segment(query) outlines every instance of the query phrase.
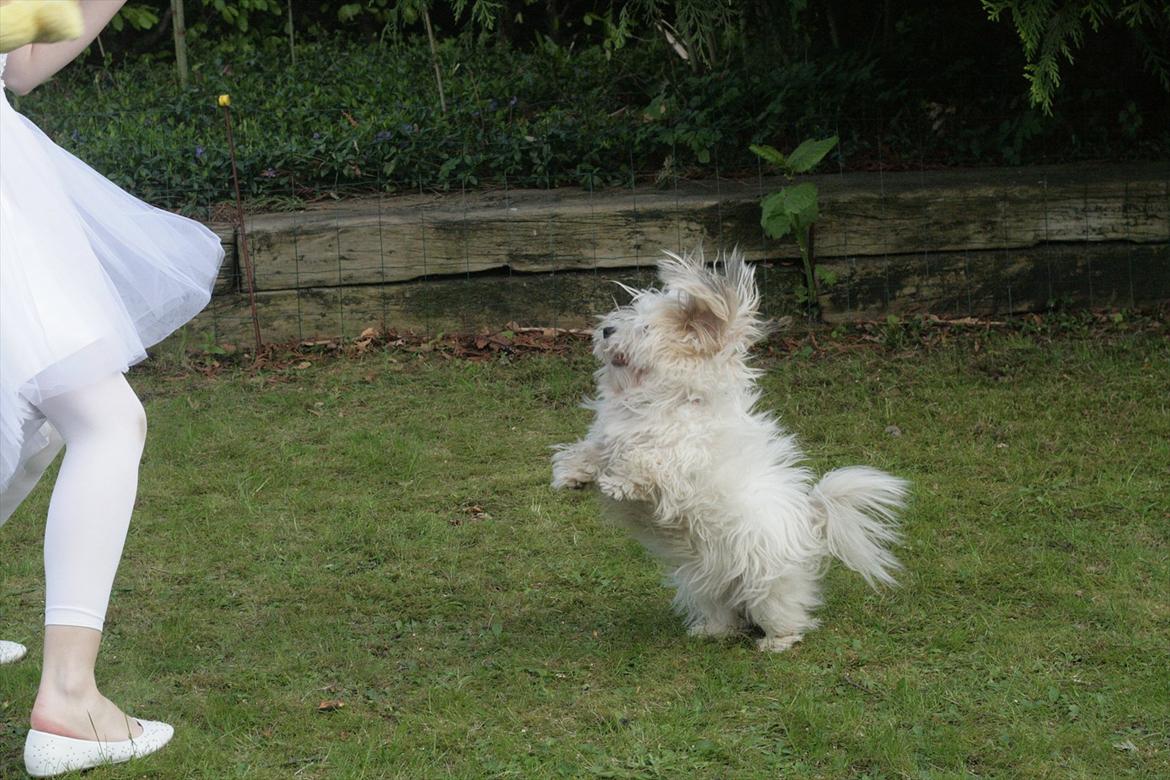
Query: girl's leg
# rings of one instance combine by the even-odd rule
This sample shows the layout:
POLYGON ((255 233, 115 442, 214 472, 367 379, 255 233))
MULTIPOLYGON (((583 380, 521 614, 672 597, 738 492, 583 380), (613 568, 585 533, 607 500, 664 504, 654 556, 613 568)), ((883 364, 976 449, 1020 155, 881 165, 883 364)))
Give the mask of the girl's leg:
POLYGON ((145 439, 146 425, 143 407, 121 373, 93 385, 45 401, 38 407, 65 440, 65 452, 50 502, 44 545, 46 588, 46 624, 44 662, 41 681, 31 718, 33 729, 75 738, 120 741, 139 734, 141 729, 98 691, 94 671, 107 605, 126 535, 137 489, 138 467, 145 439))

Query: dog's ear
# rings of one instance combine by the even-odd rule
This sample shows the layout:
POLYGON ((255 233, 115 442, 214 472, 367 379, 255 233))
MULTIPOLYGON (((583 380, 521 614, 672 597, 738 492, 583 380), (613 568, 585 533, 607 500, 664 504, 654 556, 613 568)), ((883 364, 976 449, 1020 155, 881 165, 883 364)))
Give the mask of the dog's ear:
POLYGON ((717 262, 714 271, 706 266, 702 250, 693 253, 682 256, 668 252, 658 265, 659 276, 665 291, 678 294, 679 310, 673 313, 674 326, 682 330, 701 352, 713 353, 730 344, 751 345, 765 334, 758 316, 759 296, 754 279, 754 269, 746 263, 738 249, 717 262))

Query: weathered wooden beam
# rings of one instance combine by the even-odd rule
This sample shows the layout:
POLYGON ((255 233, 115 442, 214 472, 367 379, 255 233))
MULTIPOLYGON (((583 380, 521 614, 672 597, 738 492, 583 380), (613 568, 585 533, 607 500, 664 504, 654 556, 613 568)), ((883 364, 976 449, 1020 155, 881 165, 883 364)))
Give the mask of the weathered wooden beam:
MULTIPOLYGON (((262 332, 269 341, 353 336, 372 324, 431 332, 498 327, 511 320, 533 325, 584 326, 622 295, 608 280, 641 286, 653 283, 653 266, 662 249, 725 248, 738 244, 758 264, 771 314, 785 313, 800 277, 794 242, 765 240, 758 223, 760 194, 782 185, 780 181, 720 181, 689 183, 667 191, 641 189, 611 192, 505 190, 453 195, 409 195, 362 199, 289 213, 251 216, 248 223, 257 265, 258 306, 262 332)), ((821 290, 820 304, 827 320, 869 319, 894 314, 1005 314, 1065 305, 1130 307, 1170 300, 1170 163, 881 174, 851 174, 817 177, 823 204, 817 235, 818 263, 838 280, 821 290)), ((212 304, 193 326, 223 341, 244 341, 251 324, 229 225, 216 227, 229 252, 212 304)))
MULTIPOLYGON (((794 242, 766 240, 759 225, 759 197, 784 184, 778 179, 690 182, 668 190, 642 188, 591 193, 579 190, 492 190, 456 195, 396 195, 315 206, 296 213, 253 215, 248 223, 259 291, 385 283, 500 269, 527 272, 624 268, 651 262, 662 249, 684 250, 702 244, 712 249, 739 245, 752 260, 796 258, 794 242)), ((1165 241, 1170 237, 1170 163, 873 174, 853 173, 812 177, 822 192, 817 247, 821 258, 884 256, 933 251, 974 251, 1033 247, 1046 242, 1165 241)))
MULTIPOLYGON (((376 286, 324 287, 257 293, 257 308, 262 332, 267 341, 280 342, 319 338, 353 338, 369 327, 386 327, 401 330, 428 333, 477 331, 482 328, 498 329, 511 321, 544 327, 591 327, 598 315, 611 309, 616 301, 629 299, 614 281, 641 288, 655 283, 655 270, 648 266, 638 269, 621 269, 604 273, 571 272, 524 275, 490 275, 376 286)), ((194 323, 195 332, 210 333, 218 343, 247 343, 252 330, 247 295, 218 296, 194 323)), ((770 317, 791 313, 791 288, 799 276, 795 268, 763 264, 757 271, 770 317)))
POLYGON ((836 277, 836 282, 823 288, 819 299, 826 321, 867 320, 894 314, 978 315, 1032 312, 1067 306, 1130 308, 1153 305, 1170 299, 1170 244, 1105 243, 1052 243, 1037 247, 959 252, 927 252, 869 257, 857 256, 825 260, 820 265, 836 277))
MULTIPOLYGON (((843 257, 824 262, 824 267, 837 275, 837 282, 823 289, 820 301, 827 322, 881 319, 891 314, 903 316, 926 313, 943 316, 1000 315, 1078 306, 1130 308, 1154 305, 1170 299, 1170 244, 1105 243, 1049 244, 1037 248, 843 257)), ((587 327, 626 296, 612 281, 640 287, 654 284, 654 269, 648 265, 637 269, 502 275, 491 274, 382 285, 321 287, 258 293, 257 304, 262 332, 267 341, 282 342, 318 338, 352 338, 369 326, 433 333, 496 329, 511 321, 545 327, 587 327)), ((210 333, 217 342, 247 343, 252 328, 246 294, 218 296, 192 326, 196 332, 210 333)), ((804 278, 795 264, 764 262, 756 265, 767 316, 796 314, 792 290, 804 278)))
POLYGON ((240 277, 236 249, 236 239, 235 230, 229 225, 217 223, 209 226, 212 231, 218 236, 225 253, 225 258, 221 266, 212 291, 214 296, 230 294, 239 290, 240 277))

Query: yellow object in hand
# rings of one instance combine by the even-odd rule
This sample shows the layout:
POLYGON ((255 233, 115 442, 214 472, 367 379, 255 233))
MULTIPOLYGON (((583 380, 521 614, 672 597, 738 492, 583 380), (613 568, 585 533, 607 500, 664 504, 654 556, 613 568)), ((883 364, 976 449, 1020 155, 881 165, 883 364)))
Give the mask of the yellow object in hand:
POLYGON ((6 53, 31 43, 49 43, 75 39, 82 35, 84 27, 80 6, 78 0, 10 0, 0 3, 0 53, 6 53))

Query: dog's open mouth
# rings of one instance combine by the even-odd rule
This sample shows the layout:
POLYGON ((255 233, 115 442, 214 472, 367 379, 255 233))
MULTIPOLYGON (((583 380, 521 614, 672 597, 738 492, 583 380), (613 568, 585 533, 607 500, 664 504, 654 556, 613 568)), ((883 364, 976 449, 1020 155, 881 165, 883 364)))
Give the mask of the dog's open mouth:
POLYGON ((620 352, 614 355, 611 359, 611 365, 619 368, 628 366, 628 358, 624 353, 620 352))

